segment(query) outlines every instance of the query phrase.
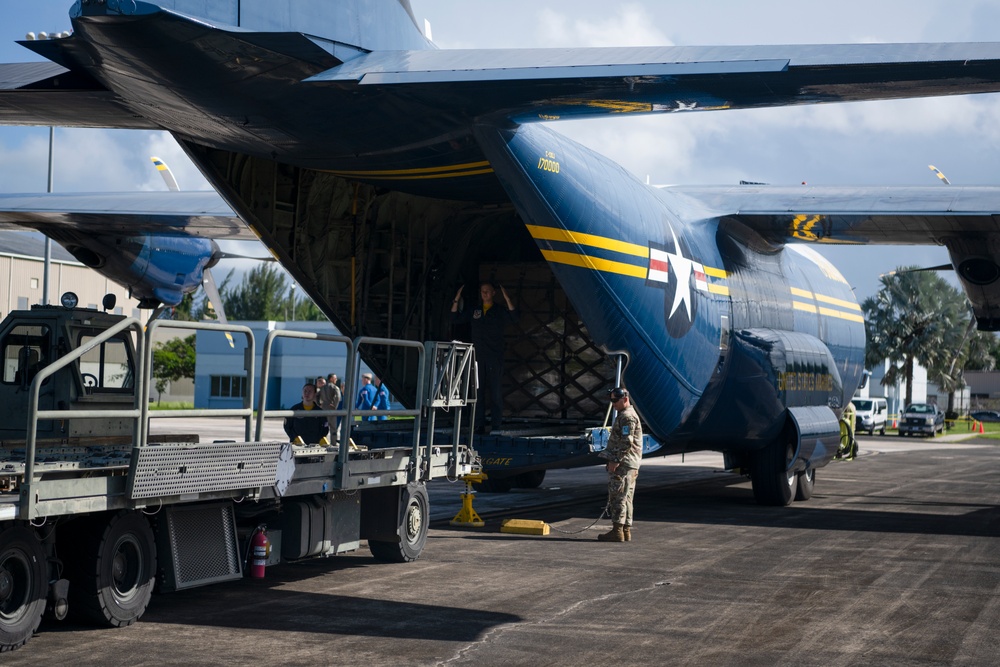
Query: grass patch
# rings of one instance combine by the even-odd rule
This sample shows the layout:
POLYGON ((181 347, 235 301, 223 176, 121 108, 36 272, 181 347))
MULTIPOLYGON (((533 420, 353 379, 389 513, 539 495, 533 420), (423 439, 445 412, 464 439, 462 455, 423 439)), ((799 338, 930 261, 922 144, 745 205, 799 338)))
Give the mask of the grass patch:
POLYGON ((193 402, 179 401, 174 402, 163 402, 158 404, 155 402, 151 402, 149 406, 149 410, 176 410, 193 409, 194 405, 193 402))
MULTIPOLYGON (((991 439, 1000 440, 1000 423, 986 422, 983 423, 984 430, 983 434, 978 432, 978 423, 977 421, 975 431, 970 430, 970 422, 966 420, 958 420, 952 424, 950 428, 946 428, 944 435, 968 436, 970 438, 991 439)), ((886 428, 886 435, 900 436, 897 429, 886 428)), ((924 436, 909 436, 911 437, 929 439, 924 436)))

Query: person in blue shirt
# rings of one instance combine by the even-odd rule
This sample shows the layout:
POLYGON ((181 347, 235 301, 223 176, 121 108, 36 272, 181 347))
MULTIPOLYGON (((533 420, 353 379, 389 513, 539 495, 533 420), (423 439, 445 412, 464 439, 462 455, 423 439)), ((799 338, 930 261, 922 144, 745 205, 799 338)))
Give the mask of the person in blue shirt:
MULTIPOLYGON (((389 398, 389 393, 387 389, 379 378, 375 376, 374 381, 374 385, 376 389, 376 398, 374 404, 374 409, 387 411, 390 409, 389 398)), ((387 415, 380 415, 376 418, 381 421, 389 419, 387 415)))
MULTIPOLYGON (((372 376, 369 372, 362 375, 362 385, 358 393, 356 400, 355 409, 362 410, 372 410, 377 397, 377 389, 372 383, 372 376)), ((377 416, 370 416, 362 417, 362 421, 375 421, 377 416)))

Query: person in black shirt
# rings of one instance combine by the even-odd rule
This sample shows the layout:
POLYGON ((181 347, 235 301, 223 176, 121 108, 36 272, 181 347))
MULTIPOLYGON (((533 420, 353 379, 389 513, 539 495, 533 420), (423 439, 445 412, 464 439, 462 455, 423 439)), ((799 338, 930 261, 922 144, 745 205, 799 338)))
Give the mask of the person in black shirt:
MULTIPOLYGON (((300 437, 304 444, 318 444, 322 438, 326 436, 329 431, 325 417, 289 417, 284 420, 284 429, 291 442, 295 441, 296 437, 300 437)), ((291 410, 307 410, 320 409, 316 402, 316 387, 312 384, 305 384, 302 390, 302 401, 292 406, 291 410)))
POLYGON ((480 303, 477 308, 460 310, 459 306, 464 285, 458 289, 451 307, 453 323, 470 322, 472 343, 475 347, 479 373, 479 388, 475 428, 479 431, 483 430, 487 400, 491 411, 491 427, 494 432, 501 428, 503 415, 503 399, 501 383, 503 372, 504 342, 504 330, 507 324, 517 320, 517 311, 504 288, 500 285, 501 302, 495 302, 496 290, 489 281, 480 284, 480 303))

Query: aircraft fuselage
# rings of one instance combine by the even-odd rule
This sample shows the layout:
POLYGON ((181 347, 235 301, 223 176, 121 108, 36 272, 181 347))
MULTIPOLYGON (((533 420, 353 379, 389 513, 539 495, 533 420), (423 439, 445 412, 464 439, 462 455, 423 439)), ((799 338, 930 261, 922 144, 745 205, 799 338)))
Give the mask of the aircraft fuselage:
MULTIPOLYGON (((849 286, 832 265, 810 249, 771 246, 721 213, 707 210, 666 190, 647 186, 613 162, 543 127, 525 125, 515 130, 479 129, 477 135, 531 234, 596 341, 607 350, 628 355, 625 380, 649 429, 669 452, 697 449, 752 450, 778 438, 786 426, 787 408, 825 406, 839 412, 856 390, 862 375, 865 338, 862 314, 849 286)), ((803 442, 802 463, 812 465, 833 455, 832 451, 815 452, 815 443, 803 442)))

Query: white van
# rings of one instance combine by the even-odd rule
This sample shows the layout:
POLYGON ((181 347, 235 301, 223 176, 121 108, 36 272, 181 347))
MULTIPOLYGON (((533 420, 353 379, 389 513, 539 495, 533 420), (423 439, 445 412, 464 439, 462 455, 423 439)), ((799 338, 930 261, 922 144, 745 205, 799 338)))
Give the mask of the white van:
POLYGON ((856 432, 866 431, 872 436, 877 429, 881 436, 885 434, 888 409, 886 399, 877 398, 857 398, 851 399, 856 411, 856 432))

